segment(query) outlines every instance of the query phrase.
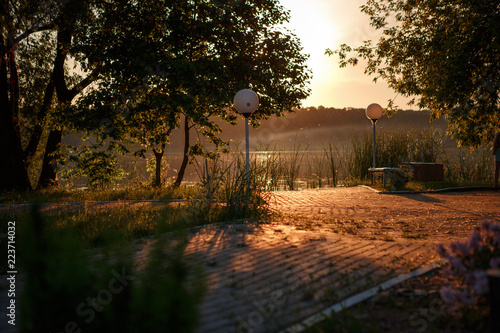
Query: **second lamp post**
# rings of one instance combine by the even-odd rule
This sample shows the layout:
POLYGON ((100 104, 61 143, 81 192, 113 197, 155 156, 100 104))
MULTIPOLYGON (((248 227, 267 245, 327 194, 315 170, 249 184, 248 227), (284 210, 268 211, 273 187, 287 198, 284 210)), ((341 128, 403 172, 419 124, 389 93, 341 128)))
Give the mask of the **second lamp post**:
POLYGON ((380 105, 376 103, 371 103, 366 109, 365 113, 367 117, 368 118, 372 121, 373 127, 373 168, 376 168, 376 122, 381 118, 383 114, 383 110, 381 106, 380 105))

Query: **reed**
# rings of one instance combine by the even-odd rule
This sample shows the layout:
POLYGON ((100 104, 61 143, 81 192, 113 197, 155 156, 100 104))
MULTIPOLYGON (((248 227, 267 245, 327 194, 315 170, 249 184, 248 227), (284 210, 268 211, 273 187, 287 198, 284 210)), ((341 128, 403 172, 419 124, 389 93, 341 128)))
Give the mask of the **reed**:
POLYGON ((259 218, 268 213, 264 192, 267 175, 262 173, 253 160, 248 175, 246 169, 246 157, 241 153, 234 153, 229 156, 216 157, 212 160, 204 159, 200 174, 201 178, 200 186, 201 190, 200 194, 195 196, 188 201, 188 214, 194 218, 199 223, 210 223, 226 221, 231 221, 242 218, 259 218))
POLYGON ((323 150, 326 158, 327 166, 326 165, 327 171, 327 182, 329 186, 336 187, 338 184, 338 171, 342 169, 344 162, 340 151, 332 138, 323 146, 323 150))
POLYGON ((272 145, 261 146, 255 150, 262 152, 262 153, 253 154, 251 158, 251 164, 255 180, 259 182, 263 189, 268 191, 279 190, 283 188, 285 156, 285 152, 276 143, 272 145))
MULTIPOLYGON (((382 130, 378 130, 376 145, 376 160, 377 166, 392 167, 399 167, 400 162, 414 161, 435 163, 443 151, 443 134, 430 129, 426 130, 382 130)), ((352 147, 350 153, 347 157, 349 160, 349 178, 369 179, 369 174, 368 169, 373 165, 373 140, 371 131, 363 131, 352 135, 351 140, 352 147)))
POLYGON ((282 164, 283 168, 283 172, 284 182, 288 190, 298 190, 297 184, 302 166, 302 162, 308 147, 306 146, 304 150, 301 150, 302 146, 295 141, 292 149, 285 157, 285 162, 282 164))
MULTIPOLYGON (((372 165, 372 152, 373 146, 371 129, 353 132, 348 141, 339 142, 330 137, 322 143, 312 147, 301 144, 296 140, 289 144, 276 143, 254 147, 251 154, 251 175, 253 187, 261 191, 292 190, 323 187, 348 186, 366 183, 371 179, 368 170, 372 165)), ((217 192, 221 202, 238 202, 246 194, 238 192, 238 188, 244 186, 244 154, 236 147, 235 152, 223 155, 208 164, 197 158, 199 180, 191 179, 197 186, 186 186, 179 189, 167 186, 158 190, 130 184, 122 188, 84 190, 66 189, 26 193, 0 193, 0 203, 24 203, 41 199, 47 202, 102 200, 121 200, 187 198, 206 196, 210 198, 217 192)), ((377 166, 398 167, 400 162, 412 161, 417 162, 435 162, 444 164, 445 181, 455 182, 472 181, 482 181, 491 182, 493 172, 489 146, 473 150, 458 148, 441 132, 432 128, 422 130, 388 129, 381 128, 377 132, 376 160, 377 166), (444 145, 445 140, 449 145, 444 145)))
POLYGON ((445 179, 450 181, 457 182, 473 181, 478 182, 491 182, 493 179, 494 166, 491 154, 491 148, 487 146, 482 146, 476 149, 460 148, 453 148, 446 150, 442 156, 442 162, 444 166, 445 179))

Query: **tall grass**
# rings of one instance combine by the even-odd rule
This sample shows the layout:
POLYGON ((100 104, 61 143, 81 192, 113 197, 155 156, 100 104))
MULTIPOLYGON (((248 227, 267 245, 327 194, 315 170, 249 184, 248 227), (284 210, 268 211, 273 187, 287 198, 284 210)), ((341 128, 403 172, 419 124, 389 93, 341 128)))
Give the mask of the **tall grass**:
MULTIPOLYGON (((308 188, 318 188, 326 186, 334 187, 339 185, 348 186, 366 182, 371 178, 368 169, 372 167, 373 157, 373 138, 371 129, 353 133, 348 144, 336 142, 332 138, 321 144, 321 150, 310 150, 309 147, 294 143, 291 148, 277 145, 256 148, 256 152, 251 155, 251 172, 254 186, 266 191, 273 190, 294 190, 308 188)), ((444 163, 447 177, 455 179, 461 178, 466 179, 468 173, 475 172, 477 179, 488 179, 491 169, 483 152, 465 162, 460 162, 460 158, 451 158, 444 145, 445 137, 443 133, 432 129, 418 130, 382 130, 377 131, 376 158, 377 166, 390 167, 399 167, 401 162, 413 162, 444 163)), ((215 163, 232 163, 236 166, 243 166, 243 154, 239 152, 226 156, 215 163)), ((222 172, 212 168, 202 180, 216 174, 238 175, 222 165, 218 168, 226 170, 222 172)), ((230 184, 233 189, 237 187, 231 177, 224 180, 225 184, 230 184)))
POLYGON ((326 143, 323 147, 324 155, 326 159, 326 163, 327 181, 328 185, 333 187, 337 186, 338 182, 338 170, 342 169, 344 162, 341 157, 341 153, 335 142, 330 138, 329 142, 326 143))
POLYGON ((267 178, 258 177, 264 174, 259 169, 253 160, 248 175, 246 168, 246 157, 241 153, 231 154, 231 158, 224 158, 218 157, 213 160, 205 159, 199 169, 201 181, 199 185, 201 189, 199 194, 191 198, 188 202, 188 214, 198 221, 208 223, 227 221, 243 218, 259 218, 268 213, 264 191, 267 178))
MULTIPOLYGON (((272 144, 253 148, 251 155, 251 175, 253 192, 262 195, 263 191, 286 190, 354 185, 368 182, 370 178, 368 169, 372 166, 373 142, 372 129, 353 132, 348 142, 339 142, 330 137, 322 143, 312 147, 302 145, 296 141, 289 145, 272 144)), ((246 194, 243 190, 245 187, 244 154, 236 148, 236 152, 223 155, 208 163, 198 158, 198 162, 199 186, 187 186, 179 189, 168 186, 158 190, 142 186, 135 186, 119 189, 97 190, 87 191, 63 189, 26 193, 0 193, 0 203, 24 203, 43 198, 47 202, 105 200, 116 200, 189 198, 206 196, 207 200, 228 203, 235 216, 240 216, 241 203, 246 194)), ((398 167, 401 162, 420 162, 443 163, 445 173, 445 181, 453 182, 476 181, 491 182, 493 172, 489 146, 473 150, 458 148, 440 131, 433 129, 413 130, 401 129, 387 130, 382 128, 377 131, 376 159, 377 166, 390 167, 398 167), (446 140, 449 146, 443 145, 446 140)))
POLYGON ((276 144, 271 147, 268 145, 259 149, 262 153, 253 155, 251 161, 252 174, 254 178, 260 185, 262 189, 269 191, 278 190, 283 187, 283 180, 284 166, 285 161, 283 157, 284 153, 276 144))
POLYGON ((285 162, 283 165, 285 186, 286 185, 288 189, 293 191, 297 189, 297 181, 299 177, 302 166, 302 162, 304 158, 305 151, 307 151, 307 147, 303 150, 301 150, 301 145, 294 142, 293 148, 286 156, 285 162))
POLYGON ((458 148, 449 149, 444 152, 442 156, 442 162, 444 166, 445 179, 455 182, 465 182, 469 181, 478 182, 489 182, 493 181, 494 166, 491 151, 491 147, 483 146, 476 149, 458 148))
POLYGON ((52 188, 28 192, 0 192, 0 203, 3 204, 39 202, 47 203, 62 202, 110 201, 125 200, 160 200, 167 201, 173 199, 180 199, 190 197, 196 194, 197 188, 192 186, 183 186, 179 187, 167 186, 161 188, 142 186, 131 186, 117 189, 86 189, 52 188))
MULTIPOLYGON (((254 169, 260 173, 256 177, 267 180, 265 190, 290 190, 308 188, 315 188, 327 186, 333 187, 339 185, 348 186, 362 183, 370 179, 369 169, 373 162, 373 138, 371 129, 352 133, 349 144, 336 142, 331 138, 321 145, 321 150, 311 151, 294 143, 292 150, 274 145, 273 149, 265 148, 266 152, 265 156, 253 154, 253 164, 260 166, 254 169)), ((377 166, 390 167, 399 167, 401 162, 413 162, 442 163, 445 171, 444 177, 446 182, 483 181, 491 181, 493 172, 489 146, 473 150, 453 147, 450 143, 445 147, 445 141, 449 141, 443 132, 434 129, 412 130, 386 130, 382 129, 377 132, 376 153, 377 166)))
POLYGON ((42 217, 35 208, 30 220, 20 228, 19 236, 20 242, 19 255, 25 286, 20 299, 18 327, 20 332, 60 332, 64 331, 105 332, 164 332, 166 327, 175 332, 194 332, 197 321, 197 305, 201 300, 204 289, 204 281, 199 271, 189 268, 185 263, 183 251, 184 243, 170 244, 160 239, 155 244, 142 268, 133 262, 134 249, 131 244, 125 245, 113 242, 111 237, 99 248, 95 249, 82 239, 77 231, 70 227, 60 228, 52 221, 42 217))
MULTIPOLYGON (((399 167, 399 163, 408 161, 436 163, 440 155, 443 151, 443 134, 429 129, 430 130, 415 130, 411 131, 405 130, 380 130, 377 132, 376 145, 376 160, 377 166, 390 167, 399 167)), ((354 134, 351 139, 352 146, 351 155, 347 157, 350 162, 350 177, 354 178, 365 179, 369 177, 368 169, 373 165, 373 136, 371 131, 364 131, 359 133, 354 134)))

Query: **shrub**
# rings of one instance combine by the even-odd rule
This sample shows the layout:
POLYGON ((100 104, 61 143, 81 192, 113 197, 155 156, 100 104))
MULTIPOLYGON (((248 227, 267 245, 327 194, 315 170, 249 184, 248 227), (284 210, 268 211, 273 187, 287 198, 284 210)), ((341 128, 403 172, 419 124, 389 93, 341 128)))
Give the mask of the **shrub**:
POLYGON ((218 158, 211 160, 205 160, 204 166, 200 172, 201 176, 200 193, 188 200, 187 212, 191 220, 197 221, 198 224, 231 221, 242 218, 260 218, 268 213, 268 209, 264 191, 266 179, 256 162, 252 161, 248 176, 249 183, 247 181, 246 160, 244 155, 240 153, 232 156, 232 160, 225 160, 218 158))
POLYGON ((118 167, 118 162, 116 154, 111 151, 105 151, 96 146, 91 147, 85 147, 81 148, 81 151, 76 151, 65 163, 70 162, 72 163, 71 168, 63 173, 63 177, 69 180, 85 179, 87 186, 94 189, 97 188, 101 189, 106 188, 114 182, 123 178, 127 175, 122 168, 118 167))
POLYGON ((488 280, 486 274, 486 270, 490 268, 500 268, 500 224, 494 222, 484 221, 481 226, 473 229, 467 241, 467 242, 452 242, 448 250, 441 243, 438 247, 438 254, 442 257, 448 260, 448 266, 445 273, 455 279, 458 284, 456 287, 442 287, 441 292, 443 299, 454 302, 456 306, 454 309, 460 305, 471 306, 476 305, 488 292, 488 280))

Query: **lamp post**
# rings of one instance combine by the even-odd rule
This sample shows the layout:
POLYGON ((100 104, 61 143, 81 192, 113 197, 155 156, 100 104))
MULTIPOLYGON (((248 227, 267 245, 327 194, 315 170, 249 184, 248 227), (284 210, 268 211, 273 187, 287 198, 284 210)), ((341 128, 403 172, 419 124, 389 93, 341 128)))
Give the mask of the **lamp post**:
POLYGON ((247 188, 247 192, 250 187, 249 164, 249 128, 248 119, 256 110, 258 106, 259 102, 259 97, 255 92, 250 89, 242 89, 236 93, 234 97, 233 102, 235 109, 245 117, 245 123, 246 145, 246 170, 247 188))
POLYGON ((376 122, 381 118, 383 114, 383 110, 381 106, 380 105, 376 103, 372 103, 366 108, 365 113, 367 117, 368 118, 372 121, 373 129, 373 168, 377 167, 376 166, 376 122))

